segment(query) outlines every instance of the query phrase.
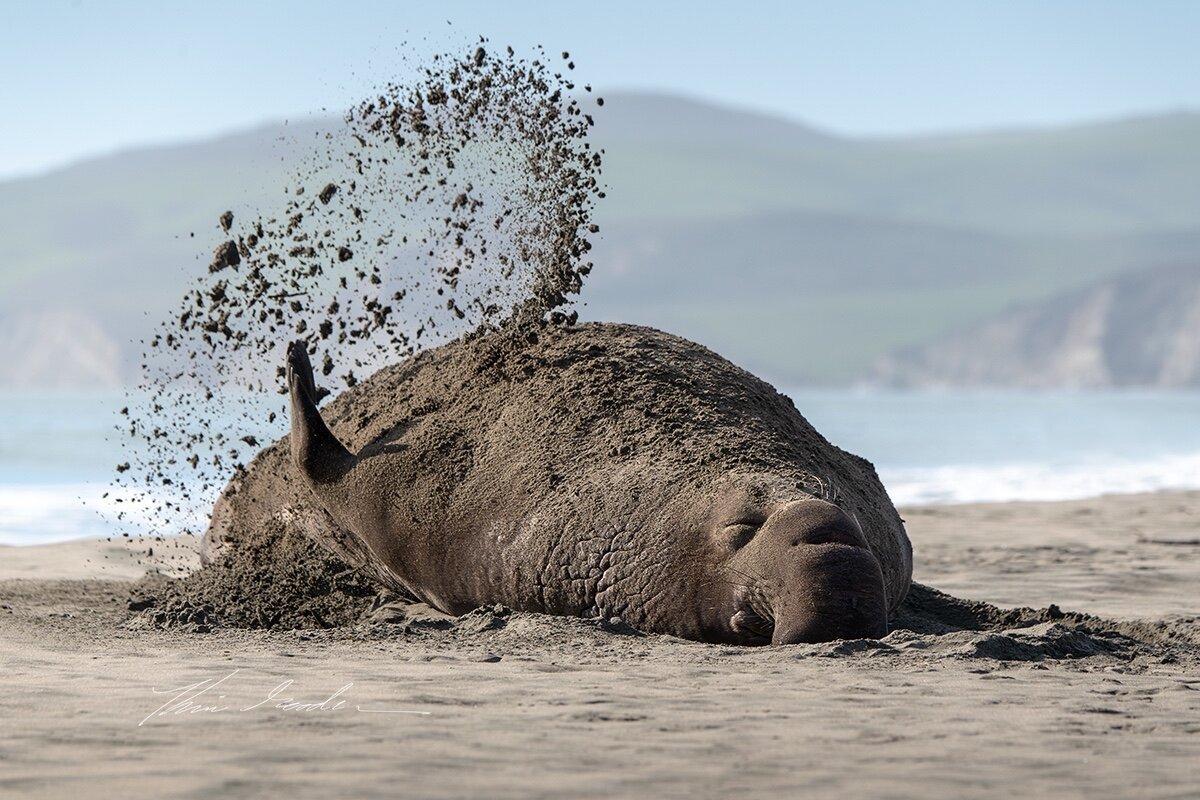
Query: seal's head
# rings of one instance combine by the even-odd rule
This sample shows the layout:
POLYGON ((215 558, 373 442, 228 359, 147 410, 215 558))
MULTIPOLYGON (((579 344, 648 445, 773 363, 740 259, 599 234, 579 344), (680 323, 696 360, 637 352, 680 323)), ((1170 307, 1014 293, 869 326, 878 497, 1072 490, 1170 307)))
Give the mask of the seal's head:
POLYGON ((722 640, 744 644, 787 644, 861 638, 879 638, 887 634, 888 607, 882 571, 857 521, 833 503, 774 484, 736 479, 723 489, 707 524, 711 543, 724 556, 723 577, 705 592, 706 626, 722 640))

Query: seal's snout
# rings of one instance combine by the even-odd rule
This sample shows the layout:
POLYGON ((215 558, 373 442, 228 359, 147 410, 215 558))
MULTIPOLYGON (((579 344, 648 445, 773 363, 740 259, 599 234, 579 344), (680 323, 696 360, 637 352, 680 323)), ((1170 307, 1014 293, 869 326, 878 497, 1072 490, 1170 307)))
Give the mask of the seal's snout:
POLYGON ((857 638, 878 638, 886 635, 888 612, 882 572, 857 522, 835 505, 819 500, 804 500, 786 504, 770 515, 760 534, 774 553, 781 580, 771 600, 774 624, 771 634, 771 644, 808 643, 857 638))
POLYGON ((776 622, 771 639, 772 644, 814 643, 842 639, 881 638, 887 634, 887 609, 882 574, 876 558, 867 549, 837 544, 816 545, 801 556, 795 566, 796 580, 781 591, 774 604, 776 622))

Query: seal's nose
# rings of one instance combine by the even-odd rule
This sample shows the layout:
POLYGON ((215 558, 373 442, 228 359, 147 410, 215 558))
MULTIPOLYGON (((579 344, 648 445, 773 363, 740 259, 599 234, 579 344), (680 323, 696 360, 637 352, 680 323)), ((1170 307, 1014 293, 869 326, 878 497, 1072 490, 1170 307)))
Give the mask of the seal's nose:
POLYGON ((887 605, 880 565, 870 550, 862 531, 854 519, 833 504, 815 500, 791 502, 772 513, 762 528, 774 547, 784 580, 771 606, 776 620, 771 644, 807 643, 856 638, 879 638, 887 634, 887 605))
POLYGON ((815 643, 840 639, 881 638, 887 634, 887 609, 882 575, 877 561, 868 549, 840 544, 823 544, 809 547, 797 555, 792 565, 794 580, 779 593, 773 605, 775 624, 771 639, 772 644, 815 643))

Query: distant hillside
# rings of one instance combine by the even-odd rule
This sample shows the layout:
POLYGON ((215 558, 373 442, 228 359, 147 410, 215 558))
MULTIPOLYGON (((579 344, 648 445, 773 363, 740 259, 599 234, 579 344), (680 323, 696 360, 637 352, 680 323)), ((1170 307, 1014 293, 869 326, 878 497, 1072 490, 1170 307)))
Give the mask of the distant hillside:
POLYGON ((956 386, 1068 387, 1085 388, 1131 386, 1200 387, 1200 265, 1144 270, 1103 282, 1091 288, 1018 309, 980 325, 916 348, 905 349, 880 361, 875 371, 877 381, 900 386, 956 386))
POLYGON ((668 97, 632 95, 610 98, 597 120, 596 136, 609 147, 605 170, 615 190, 606 213, 612 218, 709 217, 759 213, 818 212, 957 227, 998 234, 1065 237, 1195 230, 1200 190, 1200 113, 1182 113, 1053 129, 893 140, 843 139, 776 118, 668 97))
POLYGON ((239 214, 275 208, 289 183, 296 159, 313 150, 318 136, 331 123, 268 127, 207 142, 133 151, 86 162, 44 176, 0 184, 0 265, 0 307, 30 312, 59 307, 82 307, 108 323, 118 323, 121 337, 142 332, 145 327, 139 318, 162 315, 179 297, 190 279, 200 275, 217 241, 217 216, 230 206, 239 214))
MULTIPOLYGON (((597 216, 602 229, 592 280, 585 289, 584 317, 628 320, 661 326, 711 345, 736 361, 784 383, 857 380, 885 353, 927 342, 1019 306, 1085 287, 1119 272, 1157 263, 1200 263, 1200 115, 1182 114, 1061 129, 891 141, 849 140, 785 120, 663 95, 615 94, 597 112, 596 143, 604 147, 608 196, 597 216)), ((216 216, 229 207, 239 219, 280 209, 302 160, 340 134, 336 119, 270 127, 210 141, 143 150, 97 159, 36 178, 0 184, 0 348, 20 348, 30 364, 71 363, 89 348, 63 349, 71 335, 110 343, 117 351, 99 372, 109 381, 128 379, 142 338, 201 273, 218 239, 216 216)), ((11 369, 0 372, 0 382, 29 381, 36 372, 17 378, 11 369)))

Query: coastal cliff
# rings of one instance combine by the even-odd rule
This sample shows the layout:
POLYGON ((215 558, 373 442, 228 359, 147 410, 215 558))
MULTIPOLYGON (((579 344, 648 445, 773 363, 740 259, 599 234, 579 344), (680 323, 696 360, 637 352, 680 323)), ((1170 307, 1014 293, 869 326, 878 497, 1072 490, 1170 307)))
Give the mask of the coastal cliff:
POLYGON ((922 345, 896 351, 877 362, 871 376, 872 382, 901 387, 967 387, 1000 386, 1021 388, 1188 387, 1200 387, 1200 265, 1186 264, 1128 273, 1081 290, 1022 307, 922 345))

